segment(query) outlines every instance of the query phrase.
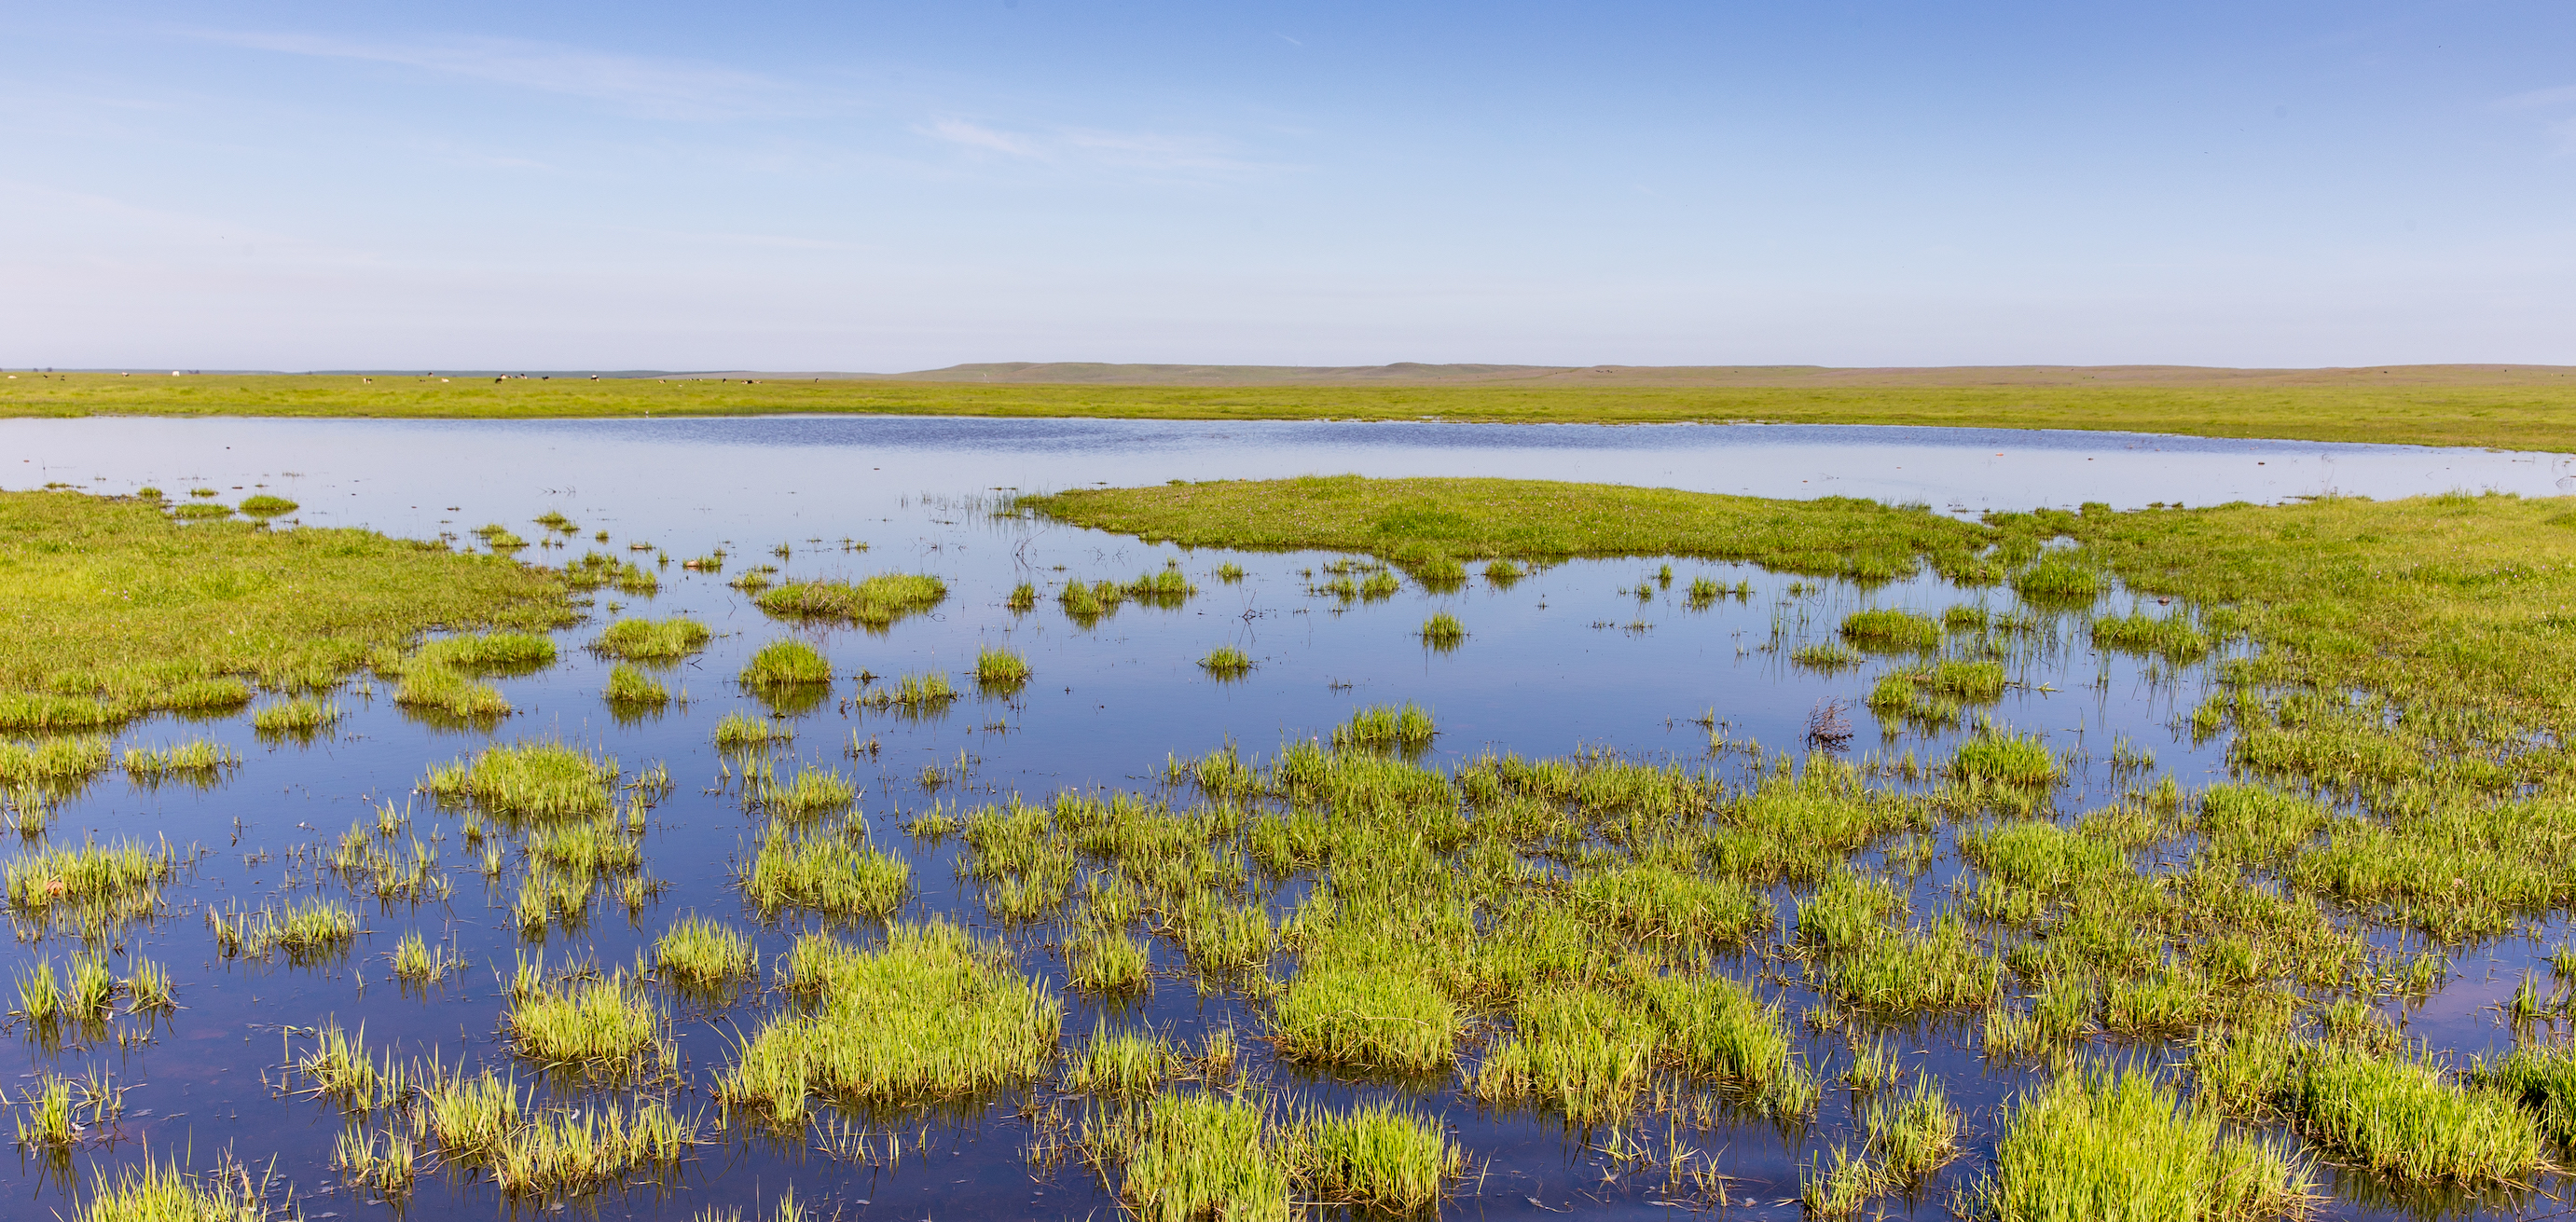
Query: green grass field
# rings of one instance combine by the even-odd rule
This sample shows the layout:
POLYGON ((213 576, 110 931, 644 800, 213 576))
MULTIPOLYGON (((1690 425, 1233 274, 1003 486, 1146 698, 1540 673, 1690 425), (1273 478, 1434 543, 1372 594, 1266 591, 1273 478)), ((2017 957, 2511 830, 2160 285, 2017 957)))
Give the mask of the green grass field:
POLYGON ((2140 431, 2204 436, 2472 446, 2557 451, 2576 449, 2576 376, 2554 367, 2433 366, 2301 371, 2104 368, 1905 370, 1751 369, 1544 369, 1445 366, 1411 377, 1373 372, 1116 366, 982 367, 990 381, 968 380, 981 366, 890 379, 775 376, 604 379, 232 374, 173 376, 18 373, 0 381, 0 418, 118 415, 445 418, 610 417, 843 413, 1223 420, 1282 419, 1647 423, 1744 421, 2140 431))

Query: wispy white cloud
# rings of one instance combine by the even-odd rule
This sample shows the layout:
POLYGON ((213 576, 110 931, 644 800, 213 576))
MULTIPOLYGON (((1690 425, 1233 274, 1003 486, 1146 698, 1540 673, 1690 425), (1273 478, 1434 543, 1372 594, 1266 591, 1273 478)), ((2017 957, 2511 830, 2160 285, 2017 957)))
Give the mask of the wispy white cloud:
POLYGON ((2514 109, 2551 106, 2576 103, 2576 84, 2535 90, 2509 96, 2498 102, 2501 106, 2514 109))
POLYGON ((923 134, 964 147, 1016 157, 1046 159, 1046 154, 1037 141, 1029 137, 1001 131, 961 119, 943 118, 917 130, 923 134))
POLYGON ((601 101, 650 117, 697 120, 787 117, 845 110, 847 102, 804 86, 753 73, 708 64, 633 56, 515 40, 478 37, 435 36, 398 40, 362 40, 303 33, 198 30, 186 35, 208 42, 284 54, 395 65, 430 72, 475 78, 510 86, 601 101))
POLYGON ((1059 165, 1087 164, 1125 169, 1215 177, 1235 177, 1284 168, 1237 155, 1232 144, 1216 138, 1159 133, 1066 127, 1042 133, 1008 131, 957 118, 943 118, 916 129, 921 134, 970 150, 1059 165))

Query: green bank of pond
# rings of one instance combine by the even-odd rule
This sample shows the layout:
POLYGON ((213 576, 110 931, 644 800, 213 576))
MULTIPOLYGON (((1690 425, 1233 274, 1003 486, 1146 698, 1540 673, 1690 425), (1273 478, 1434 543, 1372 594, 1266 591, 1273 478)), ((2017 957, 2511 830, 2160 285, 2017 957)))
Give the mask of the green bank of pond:
MULTIPOLYGON (((264 529, 62 492, 9 494, 12 617, 63 634, 29 692, 105 708, 101 725, 7 734, 10 911, 27 1217, 118 1210, 153 1192, 335 1215, 590 1205, 696 1218, 705 1210, 1287 1216, 1303 1212, 1894 1214, 2386 1217, 2536 1212, 2562 1158, 2567 997, 2555 957, 2576 877, 2561 759, 2565 505, 2507 496, 1991 516, 1540 483, 1341 479, 1158 484, 1021 499, 982 450, 950 472, 912 452, 851 447, 807 457, 842 470, 914 463, 903 479, 789 486, 726 512, 664 489, 438 495, 370 467, 337 488, 389 523, 426 504, 445 547, 340 540, 409 584, 331 576, 316 479, 268 481, 299 506, 264 529), (169 624, 272 624, 284 640, 323 636, 295 595, 345 581, 384 593, 342 675, 204 647, 206 675, 243 684, 248 706, 163 706, 80 684, 176 649, 187 634, 49 608, 150 573, 169 624)), ((522 436, 527 474, 581 475, 522 436)))

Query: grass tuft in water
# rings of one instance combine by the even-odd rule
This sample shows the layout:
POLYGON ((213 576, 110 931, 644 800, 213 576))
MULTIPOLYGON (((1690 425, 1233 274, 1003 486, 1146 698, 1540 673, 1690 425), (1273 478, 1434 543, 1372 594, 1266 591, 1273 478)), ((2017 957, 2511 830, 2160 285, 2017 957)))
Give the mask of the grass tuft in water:
POLYGON ((299 698, 266 705, 252 712, 252 723, 255 731, 262 736, 305 736, 336 723, 340 715, 336 703, 313 698, 299 698))
POLYGON ((831 676, 829 662, 817 649, 802 641, 780 640, 763 647, 755 653, 740 673, 739 680, 746 687, 758 689, 809 686, 828 684, 831 676))
POLYGON ((1063 1006, 1040 982, 1018 972, 1007 947, 978 939, 954 923, 894 924, 880 949, 862 950, 822 934, 798 940, 784 964, 782 986, 793 996, 810 1000, 810 1008, 781 1014, 738 1047, 735 1064, 718 1078, 715 1089, 725 1105, 782 1125, 801 1122, 813 1093, 848 1104, 897 1106, 970 1096, 1039 1079, 1054 1060, 1063 1006))
POLYGON ((1842 639, 1864 649, 1888 652, 1924 651, 1938 648, 1942 637, 1941 625, 1926 617, 1906 611, 1882 608, 1854 612, 1844 618, 1838 631, 1842 639))
POLYGON ((613 667, 603 694, 608 703, 633 707, 658 707, 668 703, 671 697, 663 684, 636 666, 620 663, 613 667))
POLYGON ((1419 631, 1420 638, 1428 645, 1436 649, 1453 648, 1464 640, 1468 634, 1455 616, 1445 611, 1434 615, 1424 623, 1419 631))
POLYGON ((679 660, 704 648, 711 638, 710 630, 702 623, 682 616, 659 620, 635 618, 621 619, 610 624, 590 647, 593 651, 608 657, 640 662, 667 662, 679 660))
POLYGON ((938 578, 926 575, 891 573, 874 575, 854 584, 840 581, 789 582, 760 593, 756 601, 764 612, 783 617, 839 619, 857 623, 873 631, 882 631, 903 618, 931 610, 947 597, 947 586, 938 578))
POLYGON ((1246 674, 1255 665, 1249 656, 1236 647, 1229 645, 1215 648, 1201 658, 1197 664, 1216 678, 1233 678, 1246 674))
POLYGON ((1414 703, 1371 706, 1358 710, 1350 719, 1333 730, 1331 744, 1333 748, 1358 747, 1415 752, 1427 747, 1437 732, 1431 713, 1414 703))
POLYGON ((854 829, 824 829, 812 834, 797 834, 773 824, 751 861, 737 866, 737 883, 746 898, 765 913, 772 914, 792 907, 836 915, 884 919, 900 908, 912 889, 908 863, 869 847, 854 829))
POLYGON ((1007 649, 985 647, 979 651, 975 668, 976 681, 986 689, 1004 690, 1015 689, 1029 682, 1032 671, 1025 657, 1007 649))
POLYGON ((692 915, 674 923, 654 944, 654 965, 667 978, 685 987, 703 991, 728 986, 757 976, 758 964, 756 948, 748 937, 718 922, 692 915))
POLYGON ((2072 1070, 2020 1093, 1995 1152, 1993 1169, 1969 1196, 1977 1215, 2003 1222, 2036 1222, 2109 1217, 2171 1219, 2177 1222, 2249 1222, 2304 1213, 2312 1197, 2312 1173, 2294 1155, 2227 1130, 2213 1113, 2184 1105, 2170 1086, 2151 1071, 2133 1068, 2121 1073, 2099 1066, 2072 1070))
POLYGON ((526 741, 487 748, 469 762, 462 760, 430 772, 422 787, 443 804, 472 806, 489 813, 522 820, 589 819, 609 813, 620 772, 616 762, 558 742, 526 741))

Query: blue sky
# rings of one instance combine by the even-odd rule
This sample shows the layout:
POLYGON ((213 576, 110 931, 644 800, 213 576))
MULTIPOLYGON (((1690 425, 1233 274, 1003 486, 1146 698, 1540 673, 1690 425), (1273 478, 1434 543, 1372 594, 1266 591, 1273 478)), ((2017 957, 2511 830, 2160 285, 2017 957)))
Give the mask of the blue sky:
POLYGON ((2576 363, 2576 6, 2533 4, 1796 5, 859 3, 687 5, 683 4, 0 4, 0 364, 57 366, 912 369, 973 360, 1931 365, 2001 363, 2353 364, 2444 361, 2576 363))

